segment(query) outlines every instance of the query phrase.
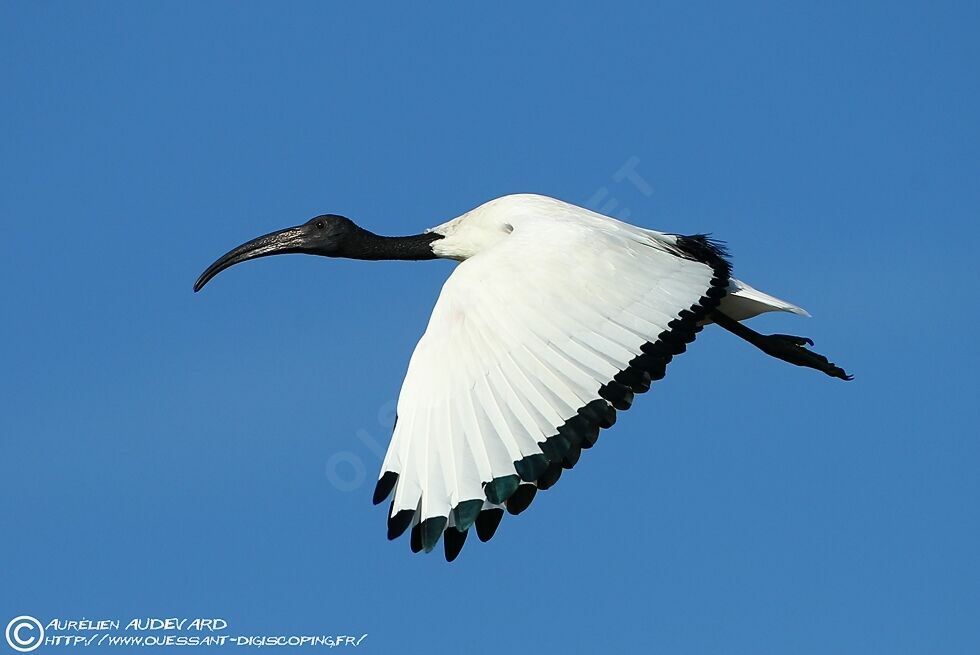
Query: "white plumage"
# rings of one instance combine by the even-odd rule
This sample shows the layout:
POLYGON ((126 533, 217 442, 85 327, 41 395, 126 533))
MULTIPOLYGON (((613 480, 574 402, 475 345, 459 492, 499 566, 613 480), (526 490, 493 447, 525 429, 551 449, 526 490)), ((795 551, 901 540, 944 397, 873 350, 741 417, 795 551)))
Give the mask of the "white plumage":
POLYGON ((247 260, 288 252, 369 260, 450 258, 461 262, 444 285, 425 332, 412 355, 397 406, 398 418, 374 496, 375 504, 393 495, 388 520, 388 538, 395 538, 411 528, 411 549, 430 551, 444 534, 447 560, 456 558, 472 524, 483 541, 492 537, 505 510, 517 515, 528 506, 538 489, 549 489, 615 419, 616 414, 663 376, 672 357, 684 351, 703 325, 714 322, 772 356, 843 379, 852 379, 843 370, 803 346, 813 343, 804 337, 759 334, 738 322, 768 311, 807 312, 732 278, 724 250, 703 235, 684 236, 643 229, 549 197, 525 194, 500 197, 421 235, 381 238, 340 215, 327 214, 244 243, 215 261, 195 282, 196 292, 223 269, 247 260))
MULTIPOLYGON (((534 195, 513 195, 494 200, 431 231, 445 236, 432 246, 437 255, 463 260, 445 283, 427 327, 412 356, 397 406, 398 419, 381 472, 398 474, 390 516, 412 511, 413 525, 442 517, 454 528, 457 518, 451 511, 465 501, 477 500, 491 508, 484 486, 496 479, 515 475, 515 463, 531 455, 545 455, 541 445, 582 408, 600 398, 600 388, 607 384, 680 316, 707 294, 717 273, 710 265, 678 254, 678 236, 639 228, 558 200, 534 195)), ((724 302, 741 320, 765 311, 804 311, 733 280, 726 286, 731 294, 724 302)), ((431 547, 431 534, 423 546, 431 547)))

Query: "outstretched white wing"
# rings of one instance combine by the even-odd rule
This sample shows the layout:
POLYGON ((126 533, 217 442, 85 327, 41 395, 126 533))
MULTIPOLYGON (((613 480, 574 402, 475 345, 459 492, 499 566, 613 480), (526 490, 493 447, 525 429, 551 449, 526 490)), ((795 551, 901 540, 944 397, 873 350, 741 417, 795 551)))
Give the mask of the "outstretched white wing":
POLYGON ((608 220, 533 220, 517 222, 508 237, 461 263, 444 285, 425 333, 413 353, 397 406, 397 421, 374 498, 379 503, 395 490, 389 516, 389 539, 412 527, 412 550, 431 550, 445 531, 447 559, 455 559, 472 524, 483 541, 493 535, 505 508, 515 515, 527 507, 537 490, 553 485, 563 469, 574 466, 582 449, 593 445, 600 429, 613 425, 616 409, 628 409, 635 393, 647 390, 652 380, 660 379, 669 360, 695 338, 699 324, 724 295, 729 282, 729 267, 719 250, 704 237, 681 237, 643 230, 608 220))

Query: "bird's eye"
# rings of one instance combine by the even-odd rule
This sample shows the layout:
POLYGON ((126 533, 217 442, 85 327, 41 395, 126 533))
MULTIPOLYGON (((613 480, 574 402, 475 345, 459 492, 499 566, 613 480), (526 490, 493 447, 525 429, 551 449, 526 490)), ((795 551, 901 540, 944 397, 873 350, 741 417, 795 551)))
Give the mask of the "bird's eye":
POLYGON ((324 229, 325 225, 324 221, 320 220, 315 223, 315 226, 319 229, 324 229))

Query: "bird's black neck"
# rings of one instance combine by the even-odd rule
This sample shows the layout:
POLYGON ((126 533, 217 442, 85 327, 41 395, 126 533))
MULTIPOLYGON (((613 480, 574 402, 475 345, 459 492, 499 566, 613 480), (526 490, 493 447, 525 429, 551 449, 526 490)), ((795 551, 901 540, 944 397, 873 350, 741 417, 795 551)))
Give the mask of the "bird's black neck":
POLYGON ((428 233, 408 236, 394 237, 389 237, 377 235, 360 227, 355 226, 351 233, 344 237, 339 256, 347 258, 365 260, 429 260, 437 257, 432 250, 432 243, 444 237, 435 233, 428 233))

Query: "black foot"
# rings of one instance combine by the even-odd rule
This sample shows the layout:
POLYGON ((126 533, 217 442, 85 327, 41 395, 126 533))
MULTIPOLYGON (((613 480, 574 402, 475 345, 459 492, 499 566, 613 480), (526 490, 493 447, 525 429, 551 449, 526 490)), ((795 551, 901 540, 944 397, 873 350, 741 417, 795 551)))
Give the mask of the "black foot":
POLYGON ((807 349, 806 345, 813 345, 813 341, 808 338, 781 334, 773 334, 771 335, 758 335, 755 345, 769 355, 798 366, 808 367, 821 371, 830 376, 845 380, 852 380, 853 376, 849 375, 842 369, 831 362, 824 356, 807 349))

